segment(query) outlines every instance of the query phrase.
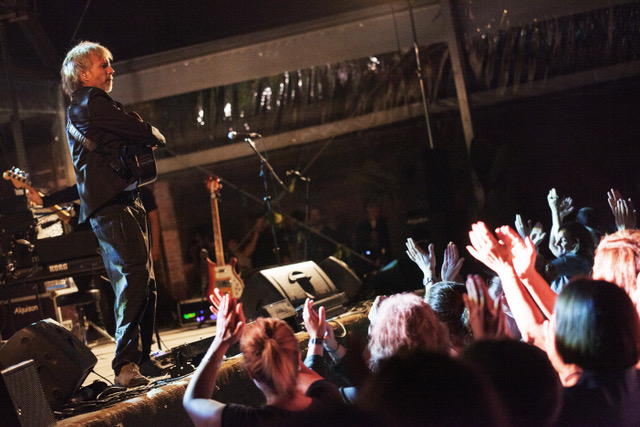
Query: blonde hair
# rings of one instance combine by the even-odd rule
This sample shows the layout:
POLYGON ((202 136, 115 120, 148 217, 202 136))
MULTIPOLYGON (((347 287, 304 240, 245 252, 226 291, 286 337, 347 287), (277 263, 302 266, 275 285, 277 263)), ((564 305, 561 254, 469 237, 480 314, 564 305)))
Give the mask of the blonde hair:
POLYGON ((638 286, 637 281, 640 270, 640 230, 631 229, 633 230, 621 230, 605 237, 601 241, 596 250, 592 275, 593 279, 613 282, 625 290, 635 304, 640 302, 638 298, 638 286))
POLYGON ((420 297, 411 293, 394 294, 380 303, 375 323, 371 326, 369 336, 370 368, 375 372, 381 361, 395 354, 400 350, 408 350, 419 349, 443 352, 448 352, 450 343, 448 331, 445 325, 441 323, 432 308, 420 297))
POLYGON ((245 328, 240 343, 240 347, 243 354, 245 368, 252 373, 253 378, 265 386, 275 395, 285 397, 291 397, 295 394, 300 356, 298 342, 293 331, 284 321, 271 318, 258 318, 255 322, 248 324, 245 328))
POLYGON ((91 68, 92 64, 91 54, 111 61, 113 57, 110 51, 106 48, 98 43, 85 41, 79 43, 68 52, 63 62, 61 69, 61 79, 64 92, 70 97, 73 92, 83 87, 80 76, 83 72, 91 68))

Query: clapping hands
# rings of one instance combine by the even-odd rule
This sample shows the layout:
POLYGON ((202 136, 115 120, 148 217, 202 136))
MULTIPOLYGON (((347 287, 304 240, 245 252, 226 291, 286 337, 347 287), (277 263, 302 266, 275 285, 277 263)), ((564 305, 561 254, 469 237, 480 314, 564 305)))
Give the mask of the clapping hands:
POLYGON ((453 242, 449 242, 447 248, 445 249, 443 263, 441 269, 441 279, 444 281, 457 281, 458 276, 463 264, 465 260, 464 258, 460 258, 457 247, 453 242))
POLYGON ((519 235, 524 239, 527 237, 530 237, 537 250, 538 246, 543 241, 547 234, 544 230, 541 221, 536 222, 536 224, 532 226, 532 221, 530 220, 524 223, 520 214, 516 214, 515 225, 519 235))
POLYGON ((246 322, 241 303, 237 302, 236 298, 228 294, 223 294, 217 287, 210 297, 211 302, 216 306, 217 319, 216 330, 216 336, 214 340, 221 344, 232 345, 239 341, 246 322))
POLYGON ((462 295, 465 305, 469 311, 469 323, 476 340, 488 338, 511 337, 511 334, 507 326, 506 315, 503 310, 500 298, 493 300, 483 279, 477 275, 468 275, 466 283, 467 293, 462 295))

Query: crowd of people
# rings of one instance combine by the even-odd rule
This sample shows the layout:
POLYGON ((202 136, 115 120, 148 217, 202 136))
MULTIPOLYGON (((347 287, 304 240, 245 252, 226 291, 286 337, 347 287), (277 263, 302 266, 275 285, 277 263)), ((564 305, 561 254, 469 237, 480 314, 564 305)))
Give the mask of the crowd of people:
POLYGON ((262 319, 246 326, 240 303, 221 293, 211 300, 218 311, 218 333, 188 387, 182 403, 195 425, 371 425, 375 426, 460 425, 530 426, 640 426, 640 342, 640 301, 637 283, 640 273, 640 230, 636 230, 636 214, 630 199, 625 199, 614 189, 607 194, 617 231, 606 231, 589 221, 589 209, 575 212, 571 198, 561 198, 553 188, 548 195, 552 227, 548 232, 516 216, 515 229, 505 224, 492 232, 482 221, 471 225, 467 252, 487 268, 461 278, 464 261, 454 243, 447 245, 438 278, 434 245, 421 247, 411 238, 407 239, 407 255, 424 273, 424 290, 377 296, 369 313, 369 328, 366 342, 337 340, 323 308, 314 309, 312 300, 306 300, 302 317, 310 338, 305 359, 284 320, 262 319), (266 405, 260 408, 218 402, 211 398, 222 358, 229 345, 239 341, 247 372, 266 397, 266 405), (329 373, 340 375, 344 384, 328 382, 329 373), (548 236, 549 251, 543 251, 541 246, 548 236))

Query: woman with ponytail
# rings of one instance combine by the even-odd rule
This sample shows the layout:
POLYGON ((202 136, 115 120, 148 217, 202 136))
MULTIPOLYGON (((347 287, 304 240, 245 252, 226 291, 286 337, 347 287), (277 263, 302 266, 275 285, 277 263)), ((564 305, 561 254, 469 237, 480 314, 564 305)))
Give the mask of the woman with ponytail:
POLYGON ((307 411, 314 413, 342 401, 337 388, 302 364, 297 340, 292 329, 284 321, 271 318, 259 318, 253 323, 246 325, 241 305, 231 296, 218 294, 219 301, 216 336, 185 391, 183 404, 195 426, 270 426, 287 424, 307 411), (244 358, 244 366, 249 376, 266 397, 266 405, 259 408, 238 404, 226 404, 212 399, 218 372, 225 353, 238 341, 244 358))

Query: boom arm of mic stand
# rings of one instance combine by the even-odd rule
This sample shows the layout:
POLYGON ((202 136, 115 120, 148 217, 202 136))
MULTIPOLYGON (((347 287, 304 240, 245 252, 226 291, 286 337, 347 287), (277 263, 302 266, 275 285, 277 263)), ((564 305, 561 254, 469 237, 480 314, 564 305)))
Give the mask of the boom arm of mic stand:
POLYGON ((250 146, 259 158, 261 162, 265 165, 279 185, 286 191, 284 192, 289 192, 288 188, 276 173, 270 164, 264 156, 260 152, 256 147, 255 144, 251 138, 244 139, 249 143, 250 146))

